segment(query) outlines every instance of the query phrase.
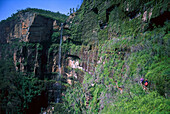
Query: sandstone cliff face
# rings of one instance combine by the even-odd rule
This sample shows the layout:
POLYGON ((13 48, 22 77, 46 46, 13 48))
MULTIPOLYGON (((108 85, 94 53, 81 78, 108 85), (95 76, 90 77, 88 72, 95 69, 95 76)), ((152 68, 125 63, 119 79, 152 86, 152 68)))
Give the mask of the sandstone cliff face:
POLYGON ((29 42, 33 42, 36 43, 34 42, 40 43, 45 41, 50 40, 53 28, 53 24, 54 20, 52 19, 37 15, 36 15, 33 22, 32 21, 32 25, 30 27, 28 33, 29 31, 28 40, 29 42))
MULTIPOLYGON (((53 75, 49 75, 52 73, 57 73, 59 72, 58 65, 58 58, 59 51, 58 53, 60 38, 61 24, 59 21, 48 18, 35 13, 29 12, 23 12, 25 13, 20 13, 17 15, 17 19, 5 22, 0 25, 0 29, 2 30, 0 34, 1 44, 8 44, 12 46, 10 47, 15 47, 10 49, 13 56, 13 60, 17 71, 26 72, 32 72, 37 76, 42 79, 45 77, 47 77, 51 79, 54 79, 53 75), (7 29, 2 29, 5 28, 7 29)), ((70 48, 68 47, 66 48, 62 47, 62 52, 61 71, 62 75, 68 78, 67 74, 74 76, 81 82, 83 81, 83 77, 79 77, 78 75, 83 73, 81 72, 75 72, 74 69, 79 69, 83 71, 87 71, 87 69, 91 69, 90 67, 90 63, 82 62, 81 65, 76 63, 80 63, 78 61, 69 56, 70 52, 72 55, 70 56, 78 56, 77 53, 72 53, 72 50, 67 50, 70 48), (73 68, 73 70, 67 70, 67 67, 73 68)), ((64 28, 63 35, 63 45, 64 45, 69 41, 70 43, 71 32, 70 27, 70 25, 77 13, 73 13, 67 20, 63 27, 64 28)), ((79 52, 79 55, 87 59, 86 55, 86 53, 87 55, 85 47, 80 54, 79 52)), ((74 42, 73 39, 71 42, 74 42)), ((78 43, 80 43, 79 40, 78 43)), ((2 52, 1 50, 0 53, 2 52)))
POLYGON ((52 62, 51 64, 55 64, 56 61, 51 60, 47 57, 49 57, 48 50, 50 46, 51 38, 54 29, 59 31, 60 27, 60 23, 59 22, 55 20, 35 13, 29 12, 21 12, 23 13, 18 13, 17 18, 9 21, 5 21, 5 22, 0 24, 0 41, 1 47, 0 54, 3 60, 4 59, 8 57, 5 57, 9 55, 9 56, 13 55, 13 60, 17 71, 26 72, 34 72, 35 75, 43 79, 44 75, 44 73, 51 72, 52 65, 47 68, 47 62, 53 61, 52 62), (5 49, 6 45, 9 45, 8 48, 5 49), (10 55, 6 51, 11 52, 10 55))
POLYGON ((37 15, 39 14, 28 12, 24 12, 26 13, 19 13, 17 16, 17 18, 11 21, 8 21, 4 23, 0 24, 0 43, 8 43, 12 42, 12 41, 17 39, 21 41, 28 42, 41 42, 46 41, 51 37, 53 25, 53 19, 47 18, 43 16, 37 15))
POLYGON ((28 41, 29 29, 32 24, 33 21, 35 17, 35 14, 27 12, 26 13, 20 14, 17 16, 17 18, 11 21, 8 21, 4 23, 0 24, 0 43, 8 43, 15 39, 23 40, 24 41, 28 41))

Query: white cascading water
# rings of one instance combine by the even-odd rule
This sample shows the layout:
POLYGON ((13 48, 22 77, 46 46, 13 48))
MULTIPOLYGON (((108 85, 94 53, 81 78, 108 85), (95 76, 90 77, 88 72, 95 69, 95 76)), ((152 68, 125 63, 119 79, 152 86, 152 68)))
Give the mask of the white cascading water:
POLYGON ((59 71, 59 81, 61 77, 61 51, 62 39, 63 27, 63 23, 61 23, 61 31, 60 40, 59 53, 59 59, 58 63, 59 71))
POLYGON ((59 58, 58 62, 59 74, 57 79, 58 82, 55 83, 54 85, 55 89, 56 89, 54 94, 55 98, 55 103, 59 103, 61 99, 61 83, 58 83, 60 80, 61 82, 61 49, 62 41, 63 27, 63 23, 61 23, 61 32, 60 39, 59 52, 59 58))

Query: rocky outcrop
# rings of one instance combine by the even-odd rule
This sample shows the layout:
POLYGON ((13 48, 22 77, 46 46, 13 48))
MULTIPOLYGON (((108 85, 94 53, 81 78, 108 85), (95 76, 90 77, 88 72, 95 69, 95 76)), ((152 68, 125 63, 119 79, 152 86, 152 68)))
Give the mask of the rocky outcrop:
POLYGON ((5 23, 0 24, 0 43, 9 43, 13 41, 18 39, 19 41, 30 42, 38 42, 38 43, 49 40, 49 39, 51 36, 53 28, 53 19, 42 16, 35 13, 27 12, 23 13, 19 13, 16 17, 18 18, 13 20, 4 22, 5 23))
POLYGON ((53 28, 53 21, 55 20, 48 18, 38 15, 36 15, 33 22, 32 21, 32 25, 30 27, 28 33, 29 31, 28 40, 30 42, 35 42, 33 43, 37 42, 38 43, 46 41, 50 39, 53 31, 52 32, 53 28))
POLYGON ((16 19, 11 19, 13 20, 7 21, 5 22, 0 24, 0 43, 7 43, 12 42, 12 40, 18 39, 24 41, 28 41, 29 29, 32 24, 33 20, 34 22, 35 15, 34 13, 26 12, 27 13, 18 14, 16 19))
MULTIPOLYGON (((57 62, 58 59, 54 61, 50 59, 49 49, 51 44, 51 35, 53 34, 53 30, 58 30, 56 31, 60 32, 60 22, 51 18, 46 17, 36 13, 30 12, 21 12, 16 15, 15 14, 16 19, 6 20, 5 22, 1 23, 0 24, 0 44, 2 44, 0 47, 3 49, 3 46, 8 45, 10 45, 7 47, 11 50, 7 50, 13 55, 13 60, 17 71, 25 72, 32 72, 37 76, 42 79, 43 79, 46 74, 51 73, 52 65, 50 67, 50 63, 54 64, 59 62, 57 62)), ((5 50, 0 50, 0 56, 5 59, 3 51, 7 52, 5 50)), ((56 54, 52 54, 54 58, 56 54)), ((6 52, 5 56, 9 54, 7 53, 6 52)), ((54 71, 52 72, 57 72, 58 71, 54 71)))

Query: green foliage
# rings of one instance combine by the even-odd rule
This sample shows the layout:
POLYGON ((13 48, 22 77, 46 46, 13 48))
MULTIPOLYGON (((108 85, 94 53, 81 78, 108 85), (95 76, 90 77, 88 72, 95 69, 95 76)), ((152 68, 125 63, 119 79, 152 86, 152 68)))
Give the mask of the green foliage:
POLYGON ((52 37, 52 42, 59 42, 60 36, 60 32, 53 32, 52 37))
MULTIPOLYGON (((151 23, 149 18, 145 23, 142 19, 144 11, 148 11, 147 17, 152 8, 152 18, 159 16, 161 11, 167 11, 167 1, 153 1, 143 0, 145 1, 137 0, 133 0, 129 1, 119 0, 114 1, 112 10, 108 13, 104 12, 111 6, 109 3, 102 4, 103 1, 99 0, 94 2, 84 1, 74 21, 81 24, 72 24, 72 38, 83 42, 86 46, 83 45, 79 47, 75 44, 66 45, 70 48, 72 54, 79 54, 80 51, 84 50, 88 53, 90 53, 88 46, 89 45, 99 41, 96 46, 98 53, 97 65, 95 66, 95 70, 93 75, 86 73, 84 76, 84 80, 82 85, 77 85, 72 88, 68 88, 64 100, 69 111, 73 113, 83 113, 84 110, 83 105, 76 101, 78 97, 78 101, 85 100, 84 102, 90 104, 85 108, 87 113, 104 113, 108 114, 119 113, 169 113, 169 100, 168 96, 169 80, 170 71, 169 64, 169 46, 170 42, 169 37, 169 25, 167 20, 162 27, 154 27, 152 31, 148 31, 151 23), (139 81, 142 76, 149 81, 149 85, 147 91, 144 91, 139 81), (101 23, 94 23, 89 25, 90 22, 102 20, 104 24, 107 13, 109 15, 109 19, 104 29, 100 29, 99 24, 101 23), (93 97, 89 100, 80 97, 76 91, 84 91, 85 95, 87 94, 93 97), (88 12, 89 9, 98 8, 98 14, 88 12), (119 86, 123 88, 123 94, 120 94, 120 90, 116 86, 115 80, 117 81, 119 86), (93 34, 89 34, 92 32, 97 32, 97 38, 95 39, 93 34), (93 14, 93 19, 92 21, 89 15, 93 14), (130 17, 131 13, 135 15, 134 17, 130 17)), ((87 59, 81 60, 87 62, 87 59)))
POLYGON ((121 113, 125 113, 129 114, 133 112, 134 113, 169 113, 170 107, 169 109, 169 104, 170 100, 168 99, 166 99, 161 96, 159 96, 159 94, 155 92, 151 92, 151 93, 144 96, 136 97, 132 100, 128 101, 124 101, 124 98, 122 101, 116 102, 112 105, 105 107, 104 110, 101 111, 101 113, 111 114, 114 113, 118 114, 121 113))
POLYGON ((108 38, 108 29, 103 29, 105 30, 100 30, 98 34, 99 38, 98 39, 102 41, 108 40, 105 38, 108 38))
POLYGON ((168 60, 157 63, 153 63, 148 72, 146 75, 147 78, 152 81, 152 83, 156 86, 152 86, 152 89, 156 90, 163 96, 165 96, 168 90, 170 81, 169 77, 170 73, 170 70, 169 65, 170 59, 168 59, 168 60))
POLYGON ((56 103, 54 106, 54 114, 59 114, 67 113, 69 112, 65 111, 65 108, 63 104, 61 103, 56 103))
POLYGON ((85 94, 83 89, 81 89, 82 86, 78 83, 74 84, 74 86, 76 88, 72 89, 72 87, 67 89, 68 90, 64 93, 66 94, 64 98, 63 97, 64 105, 64 109, 62 113, 79 113, 86 112, 86 108, 85 104, 86 106, 85 100, 86 102, 85 98, 85 94))
POLYGON ((57 53, 58 52, 59 44, 52 44, 49 49, 49 51, 48 49, 49 53, 53 53, 51 52, 57 53))
MULTIPOLYGON (((168 4, 167 1, 160 1, 152 0, 154 1, 142 0, 126 0, 128 1, 120 0, 111 1, 101 0, 95 0, 94 2, 88 1, 84 1, 79 11, 70 24, 70 30, 64 30, 64 35, 71 35, 69 40, 64 41, 62 45, 62 53, 66 52, 68 54, 75 55, 79 55, 85 52, 89 54, 81 58, 80 62, 87 62, 87 58, 93 50, 94 49, 90 49, 92 44, 96 45, 98 58, 95 66, 95 70, 93 75, 87 73, 84 75, 81 70, 75 69, 75 72, 81 74, 77 76, 83 76, 85 81, 81 84, 75 81, 74 77, 71 77, 74 82, 73 86, 66 84, 62 84, 68 89, 64 92, 63 103, 55 103, 55 113, 114 113, 169 113, 169 85, 170 81, 169 77, 170 73, 169 62, 170 64, 169 53, 170 48, 169 31, 169 24, 167 20, 163 26, 154 27, 152 31, 148 31, 151 23, 149 18, 145 23, 142 19, 144 12, 148 10, 149 14, 152 8, 152 18, 159 16, 163 11, 167 11, 168 4), (148 90, 144 91, 139 81, 141 77, 147 78, 149 82, 148 90), (120 89, 117 88, 115 81, 123 88, 123 94, 120 94, 120 89), (93 8, 97 8, 97 13, 92 12, 93 8), (130 17, 131 13, 135 17, 130 17)), ((12 109, 16 108, 16 112, 26 109, 31 101, 34 97, 40 95, 42 86, 38 79, 30 75, 25 76, 25 75, 15 72, 9 63, 4 63, 8 65, 4 65, 3 61, 0 69, 1 87, 0 92, 2 93, 0 97, 2 109, 3 111, 7 108, 12 109)), ((16 19, 18 13, 23 13, 29 11, 36 12, 40 15, 56 19, 60 22, 64 22, 66 16, 48 11, 28 8, 28 9, 20 11, 12 17, 7 20, 16 19)), ((49 46, 49 55, 58 53, 60 32, 57 29, 52 35, 52 45, 49 46)), ((33 50, 37 49, 41 51, 43 45, 31 43, 26 44, 22 43, 20 44, 13 44, 19 47, 27 46, 33 50)), ((65 68, 68 72, 73 69, 70 67, 65 68)), ((56 80, 49 80, 48 83, 54 83, 56 80)), ((9 46, 1 46, 3 50, 9 46)))
POLYGON ((31 75, 32 74, 25 75, 21 73, 15 71, 15 69, 12 62, 11 61, 7 61, 1 60, 0 63, 0 94, 1 92, 0 99, 0 105, 2 113, 6 111, 9 113, 19 112, 23 112, 28 108, 28 104, 31 103, 32 99, 37 96, 41 95, 41 91, 44 90, 43 83, 39 80, 31 75))
POLYGON ((42 51, 43 47, 41 44, 37 43, 37 47, 38 51, 42 51))
POLYGON ((70 48, 71 48, 71 54, 75 55, 73 54, 79 54, 81 47, 81 46, 73 44, 72 44, 70 48))

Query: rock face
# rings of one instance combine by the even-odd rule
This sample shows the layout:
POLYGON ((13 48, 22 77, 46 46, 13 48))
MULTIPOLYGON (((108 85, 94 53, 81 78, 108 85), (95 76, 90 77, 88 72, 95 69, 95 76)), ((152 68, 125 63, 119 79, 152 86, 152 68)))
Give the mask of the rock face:
POLYGON ((0 43, 8 43, 15 39, 23 40, 24 41, 28 41, 28 36, 29 32, 28 34, 29 29, 32 24, 33 21, 35 17, 35 14, 29 12, 25 12, 27 13, 19 14, 17 17, 17 18, 10 21, 6 21, 5 23, 0 24, 0 43))
MULTIPOLYGON (((46 76, 53 80, 54 76, 47 76, 48 75, 53 72, 53 73, 57 73, 59 71, 58 68, 58 54, 60 34, 61 27, 59 26, 61 25, 60 21, 49 18, 36 13, 30 12, 21 12, 16 15, 14 19, 8 20, 3 23, 0 24, 0 43, 5 45, 9 43, 9 48, 11 52, 10 56, 13 55, 13 60, 17 71, 26 72, 33 72, 38 78, 42 79, 46 76), (13 43, 17 43, 17 47, 15 44, 13 43)), ((74 14, 70 16, 67 20, 67 23, 65 23, 63 29, 64 27, 63 41, 66 42, 70 39, 71 33, 70 35, 69 24, 70 22, 71 24, 75 16, 75 12, 74 14)), ((72 59, 66 59, 65 61, 65 58, 69 52, 62 49, 62 61, 61 63, 62 67, 61 74, 67 76, 66 73, 70 73, 65 71, 65 67, 69 66, 72 59)), ((4 53, 2 47, 0 52, 0 57, 4 57, 1 53, 4 53)), ((79 66, 77 66, 73 69, 78 68, 82 68, 79 66)), ((3 55, 8 55, 7 53, 3 55)), ((70 67, 72 68, 73 64, 70 67)), ((81 79, 81 83, 83 78, 81 79)), ((74 74, 76 74, 75 71, 74 74)))
POLYGON ((41 42, 46 41, 51 37, 53 25, 53 19, 47 18, 43 16, 37 15, 36 13, 26 12, 25 13, 21 13, 17 15, 17 18, 11 21, 7 21, 7 22, 0 24, 0 43, 7 43, 12 42, 12 41, 17 39, 21 41, 28 42, 41 42))
POLYGON ((38 43, 46 41, 50 39, 51 37, 51 35, 53 31, 52 32, 53 28, 53 21, 55 20, 48 18, 38 15, 36 15, 33 22, 28 31, 29 33, 28 37, 28 41, 33 43, 33 42, 35 43, 36 42, 38 43))
MULTIPOLYGON (((64 20, 56 19, 41 15, 42 14, 26 11, 22 11, 14 15, 11 19, 0 23, 0 59, 5 60, 12 59, 15 66, 16 71, 21 72, 25 75, 29 74, 33 75, 42 81, 44 78, 55 81, 60 81, 57 74, 59 70, 58 69, 58 57, 59 53, 58 52, 60 39, 61 23, 65 21, 64 20)), ((54 102, 61 102, 61 100, 58 101, 59 97, 61 97, 61 83, 58 89, 58 85, 56 89, 55 83, 57 84, 59 83, 55 82, 52 83, 46 83, 46 86, 45 86, 47 90, 53 90, 52 94, 51 95, 49 91, 44 91, 40 96, 41 98, 46 99, 49 97, 48 101, 44 100, 44 104, 37 105, 38 107, 41 106, 45 105, 46 106, 49 102, 53 101, 54 102), (49 98, 53 98, 52 100, 49 98)), ((63 35, 63 39, 67 40, 68 36, 67 34, 63 35)), ((62 61, 62 74, 64 74, 64 66, 62 61)), ((64 14, 63 18, 66 17, 64 14)), ((64 53, 63 55, 62 53, 63 57, 64 59, 64 53)), ((41 109, 37 109, 35 110, 39 110, 41 109)), ((38 96, 37 99, 39 99, 38 96)))
POLYGON ((15 66, 17 71, 28 72, 34 72, 34 74, 42 79, 43 79, 44 75, 44 73, 47 73, 48 69, 51 69, 52 66, 46 67, 48 62, 53 61, 48 59, 48 50, 51 44, 50 45, 51 40, 51 36, 53 33, 53 29, 55 29, 59 30, 61 28, 59 27, 60 23, 59 22, 53 19, 43 16, 40 15, 36 13, 28 12, 21 12, 23 13, 18 13, 18 14, 14 19, 5 21, 5 22, 0 24, 0 40, 1 48, 0 55, 4 58, 8 58, 3 55, 8 55, 9 55, 9 53, 4 54, 3 45, 9 45, 9 47, 10 56, 11 56, 13 52, 13 58, 15 66), (17 45, 13 44, 17 42, 17 45))

